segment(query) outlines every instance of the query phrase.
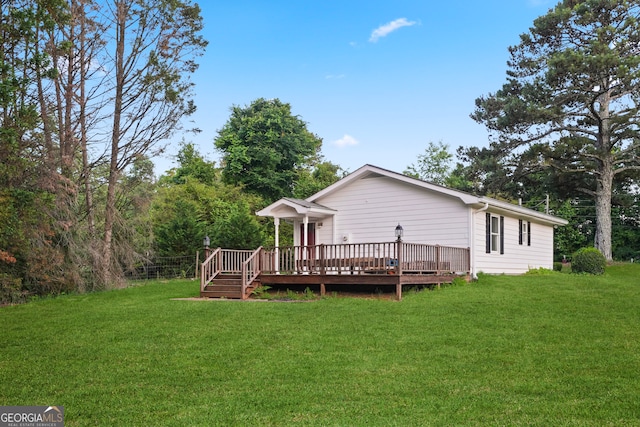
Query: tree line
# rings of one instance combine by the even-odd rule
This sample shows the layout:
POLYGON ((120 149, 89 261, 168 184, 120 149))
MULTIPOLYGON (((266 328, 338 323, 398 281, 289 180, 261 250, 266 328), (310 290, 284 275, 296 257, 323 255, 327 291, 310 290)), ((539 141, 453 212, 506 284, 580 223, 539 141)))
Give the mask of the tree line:
POLYGON ((104 289, 120 282, 122 267, 137 250, 129 236, 145 225, 132 220, 150 197, 132 190, 132 184, 150 173, 144 159, 163 149, 162 143, 179 128, 181 118, 193 112, 191 75, 197 68, 196 60, 203 52, 207 42, 201 37, 202 23, 199 7, 189 1, 111 0, 8 0, 1 3, 0 44, 0 160, 0 219, 0 276, 7 286, 38 294, 78 290, 104 289))
MULTIPOLYGON (((182 128, 182 119, 194 111, 192 74, 208 42, 201 37, 203 23, 197 4, 184 0, 9 0, 0 4, 0 289, 4 300, 30 295, 96 290, 123 285, 125 272, 155 256, 192 254, 207 234, 215 247, 250 248, 273 243, 273 225, 252 213, 281 197, 305 198, 344 176, 348 172, 321 157, 322 138, 309 132, 305 122, 278 99, 258 99, 245 106, 231 106, 230 117, 212 142, 221 155, 219 165, 204 158, 190 142, 182 142, 175 167, 156 180, 152 160, 182 128)), ((595 245, 608 259, 640 257, 639 173, 640 6, 624 0, 564 0, 535 21, 518 45, 510 47, 506 84, 495 92, 478 98, 471 118, 487 127, 491 143, 485 147, 460 147, 454 157, 445 143, 430 144, 405 173, 449 187, 517 202, 541 204, 548 196, 550 213, 566 218, 571 224, 556 230, 556 259, 584 246, 595 245)), ((291 232, 283 226, 281 242, 290 244, 291 232)))

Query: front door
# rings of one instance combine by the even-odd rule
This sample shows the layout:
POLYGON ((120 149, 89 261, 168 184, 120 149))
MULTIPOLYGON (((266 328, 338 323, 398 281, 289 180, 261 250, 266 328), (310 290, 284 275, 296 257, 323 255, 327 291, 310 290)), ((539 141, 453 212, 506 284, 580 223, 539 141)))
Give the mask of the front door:
POLYGON ((304 224, 300 224, 300 236, 301 246, 313 246, 316 244, 315 231, 315 223, 307 223, 307 241, 305 241, 304 224))
POLYGON ((307 239, 305 242, 304 223, 300 225, 300 236, 301 246, 306 246, 306 259, 315 259, 315 254, 316 236, 315 229, 315 223, 307 223, 307 239))

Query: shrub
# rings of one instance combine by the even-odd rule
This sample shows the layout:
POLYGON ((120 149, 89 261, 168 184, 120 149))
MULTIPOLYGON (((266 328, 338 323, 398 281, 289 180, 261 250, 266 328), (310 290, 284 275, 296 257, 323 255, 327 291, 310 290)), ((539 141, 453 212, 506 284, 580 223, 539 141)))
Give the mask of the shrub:
POLYGON ((606 260, 603 254, 595 248, 591 247, 581 248, 573 254, 571 267, 573 273, 603 274, 606 266, 606 260))
POLYGON ((316 299, 316 296, 314 292, 308 287, 304 290, 304 292, 302 298, 304 300, 312 300, 316 299))
POLYGON ((11 304, 24 302, 28 293, 22 289, 22 280, 18 278, 14 278, 6 274, 0 273, 0 305, 7 304, 11 304))
POLYGON ((452 282, 452 286, 465 286, 469 283, 468 282, 465 278, 459 277, 455 277, 452 282))
POLYGON ((553 265, 553 270, 556 271, 561 272, 563 267, 563 263, 561 262, 554 262, 553 265))
POLYGON ((257 287, 250 293, 256 298, 259 299, 269 299, 270 297, 269 293, 267 291, 272 288, 270 287, 265 285, 261 285, 257 287))

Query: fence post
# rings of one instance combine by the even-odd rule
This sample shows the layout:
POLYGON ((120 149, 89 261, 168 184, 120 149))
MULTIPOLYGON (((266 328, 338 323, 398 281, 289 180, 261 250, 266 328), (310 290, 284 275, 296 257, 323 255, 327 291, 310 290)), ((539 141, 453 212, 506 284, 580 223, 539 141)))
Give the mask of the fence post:
POLYGON ((196 251, 196 258, 194 275, 194 279, 196 279, 198 278, 199 270, 199 251, 196 251))
POLYGON ((198 270, 200 271, 200 288, 201 292, 203 292, 205 287, 205 266, 204 261, 203 263, 198 270))

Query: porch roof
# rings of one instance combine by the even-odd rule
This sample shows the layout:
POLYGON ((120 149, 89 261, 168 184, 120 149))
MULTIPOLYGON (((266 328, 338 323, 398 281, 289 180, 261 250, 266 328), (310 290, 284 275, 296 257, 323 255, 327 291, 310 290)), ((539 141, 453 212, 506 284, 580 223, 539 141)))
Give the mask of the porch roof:
POLYGON ((324 218, 335 215, 337 211, 322 205, 302 199, 290 198, 283 198, 256 212, 258 216, 272 217, 277 218, 300 218, 304 217, 313 218, 324 218))

